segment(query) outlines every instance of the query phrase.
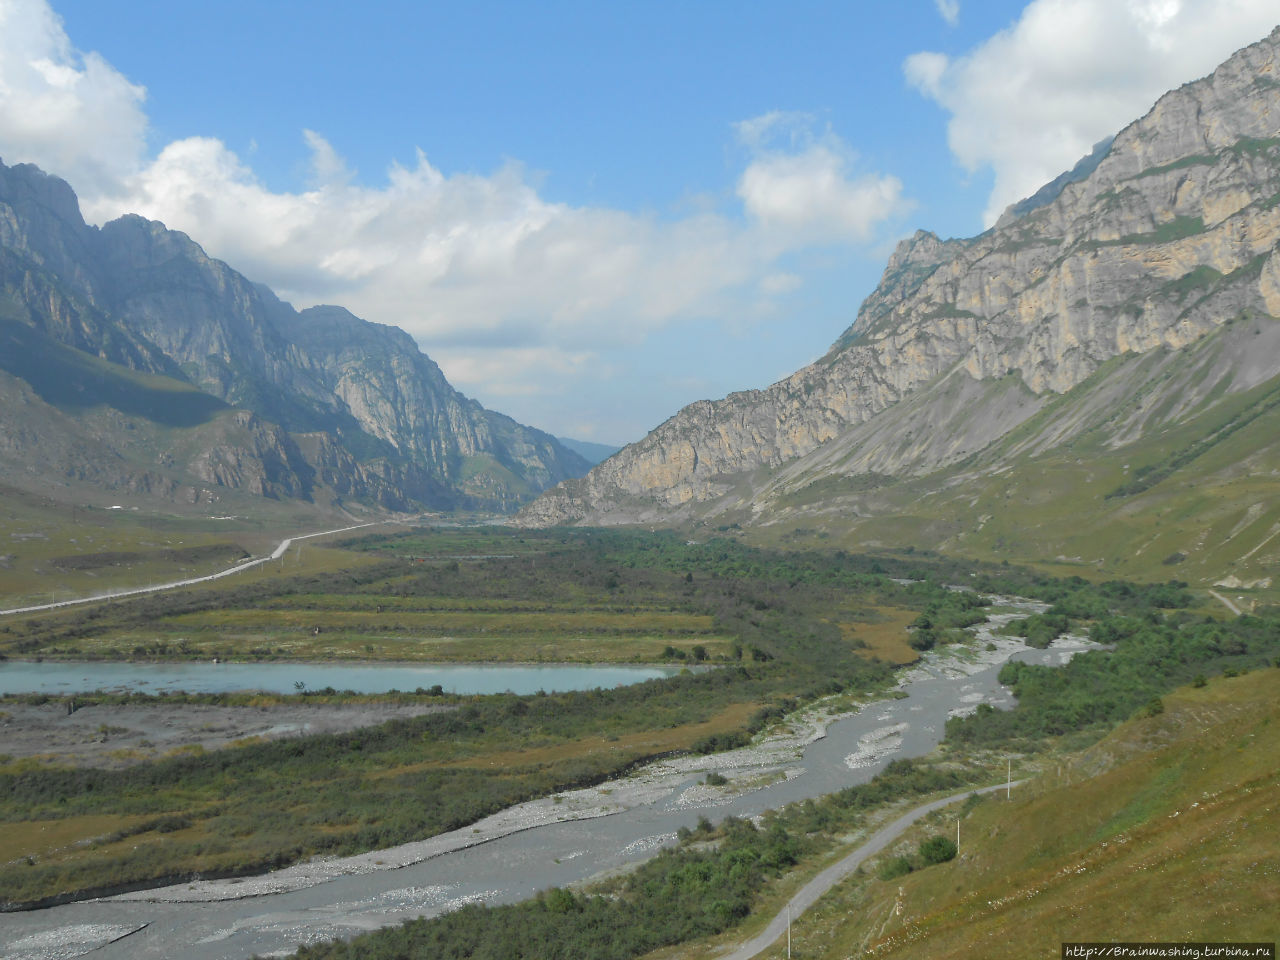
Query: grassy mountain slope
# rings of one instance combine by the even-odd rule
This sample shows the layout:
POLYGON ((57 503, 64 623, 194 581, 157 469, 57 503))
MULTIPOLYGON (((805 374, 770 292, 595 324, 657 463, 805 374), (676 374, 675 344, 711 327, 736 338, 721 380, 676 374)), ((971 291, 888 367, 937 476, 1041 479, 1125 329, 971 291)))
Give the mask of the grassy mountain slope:
POLYGON ((1266 589, 1280 555, 1280 504, 1274 496, 1280 469, 1280 378, 1263 379, 1250 368, 1250 352, 1268 355, 1280 342, 1280 324, 1266 316, 1233 321, 1183 351, 1165 350, 1116 358, 1067 394, 1035 398, 1014 378, 978 383, 958 372, 883 416, 878 428, 910 440, 916 420, 941 407, 945 392, 975 391, 1016 412, 1021 422, 994 445, 950 467, 917 477, 838 473, 841 448, 834 443, 771 477, 752 510, 727 511, 711 523, 754 523, 749 536, 771 542, 821 540, 857 548, 911 545, 967 555, 1052 565, 1058 572, 1163 579, 1173 576, 1206 586, 1222 581, 1266 589))
MULTIPOLYGON (((1278 670, 1268 669, 1237 678, 1218 678, 1202 689, 1185 688, 1163 698, 1163 713, 1130 721, 1070 763, 1054 765, 1007 802, 998 796, 975 805, 962 821, 959 859, 886 882, 870 874, 849 880, 829 896, 798 932, 799 956, 843 956, 959 958, 1056 957, 1062 941, 1275 941, 1280 913, 1280 710, 1276 700, 1278 670)), ((955 832, 954 811, 921 828, 920 834, 955 832)), ((918 835, 903 840, 914 847, 918 835)))
POLYGON ((109 406, 122 413, 138 416, 164 426, 193 426, 204 423, 231 407, 185 382, 161 375, 134 370, 64 345, 37 328, 0 316, 0 369, 27 381, 42 400, 73 415, 96 407, 109 406))

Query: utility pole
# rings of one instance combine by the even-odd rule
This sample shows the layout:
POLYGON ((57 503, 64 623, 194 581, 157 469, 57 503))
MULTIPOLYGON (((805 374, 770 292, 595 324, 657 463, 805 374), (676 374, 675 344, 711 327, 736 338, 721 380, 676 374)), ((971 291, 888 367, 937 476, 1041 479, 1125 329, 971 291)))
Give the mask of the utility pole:
POLYGON ((791 958, 791 913, 790 902, 788 902, 787 907, 787 956, 788 960, 791 958))
POLYGON ((957 854, 958 856, 960 845, 960 819, 961 818, 957 817, 956 824, 956 846, 957 854))
POLYGON ((1007 757, 1007 800, 1011 800, 1011 757, 1007 757))

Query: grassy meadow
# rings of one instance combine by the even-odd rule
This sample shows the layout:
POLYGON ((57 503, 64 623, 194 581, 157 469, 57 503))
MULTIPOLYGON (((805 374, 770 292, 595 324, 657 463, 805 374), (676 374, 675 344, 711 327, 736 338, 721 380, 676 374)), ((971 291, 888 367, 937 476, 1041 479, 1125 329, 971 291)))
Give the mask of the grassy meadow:
MULTIPOLYGON (((320 530, 350 525, 353 521, 324 515, 314 510, 263 501, 250 513, 232 515, 239 505, 207 510, 205 515, 181 515, 155 512, 152 506, 124 495, 112 502, 72 504, 0 484, 0 610, 93 596, 219 572, 246 558, 267 555, 283 537, 300 530, 320 530)), ((359 557, 329 548, 330 539, 304 541, 302 551, 292 551, 283 563, 269 564, 240 576, 258 581, 306 570, 333 570, 359 563, 359 557)))

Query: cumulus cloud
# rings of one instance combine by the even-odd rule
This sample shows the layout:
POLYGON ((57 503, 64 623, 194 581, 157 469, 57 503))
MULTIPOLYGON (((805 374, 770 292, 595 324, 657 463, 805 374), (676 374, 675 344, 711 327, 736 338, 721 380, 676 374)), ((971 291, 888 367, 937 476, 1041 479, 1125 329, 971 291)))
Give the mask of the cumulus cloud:
POLYGON ((769 229, 780 232, 798 243, 865 242, 880 223, 902 208, 902 183, 895 177, 870 174, 849 178, 846 159, 826 146, 818 144, 799 154, 777 154, 758 158, 742 173, 737 190, 747 212, 769 229))
POLYGON ((599 379, 609 368, 602 364, 598 356, 590 351, 575 351, 545 346, 510 346, 502 344, 487 350, 444 348, 436 352, 435 359, 448 368, 452 377, 461 382, 486 383, 492 395, 506 397, 530 397, 564 392, 568 384, 589 376, 599 379), (534 381, 527 377, 530 370, 538 370, 543 375, 534 381))
POLYGON ((737 124, 738 137, 755 155, 738 181, 737 192, 746 212, 781 242, 798 245, 844 242, 866 242, 879 224, 906 209, 901 181, 892 176, 853 172, 857 156, 830 130, 819 135, 812 133, 813 119, 805 115, 774 112, 737 124))
POLYGON ((147 123, 142 107, 146 89, 130 82, 96 53, 81 54, 72 47, 59 19, 45 3, 0 0, 0 154, 7 163, 33 162, 70 180, 82 190, 107 194, 119 188, 121 178, 134 170, 144 148, 147 123))
POLYGON ((763 277, 759 282, 759 286, 762 292, 772 296, 782 295, 798 289, 803 284, 803 278, 793 273, 774 273, 763 277))
POLYGON ((939 14, 948 25, 952 26, 956 26, 959 18, 960 6, 959 0, 935 0, 935 5, 939 14))
POLYGON ((0 155, 8 162, 28 159, 72 182, 88 220, 98 223, 130 211, 188 233, 207 250, 299 306, 336 302, 369 319, 400 326, 416 337, 461 388, 490 395, 531 396, 608 368, 607 351, 625 351, 669 324, 760 314, 803 282, 798 274, 779 272, 778 261, 810 245, 865 244, 904 204, 899 180, 859 169, 853 151, 806 115, 772 113, 736 126, 744 164, 733 201, 668 216, 550 202, 519 163, 509 162, 488 173, 449 173, 436 168, 421 150, 409 164, 391 164, 380 183, 363 182, 320 130, 299 131, 311 154, 304 185, 293 191, 272 190, 253 171, 253 150, 241 156, 213 136, 188 137, 148 152, 144 92, 96 55, 77 52, 45 0, 0 0, 0 155))
POLYGON ((1023 198, 1072 165, 1097 142, 1143 114, 1164 91, 1205 75, 1237 49, 1265 36, 1277 23, 1275 0, 1033 0, 1015 23, 961 57, 953 58, 929 51, 907 57, 903 67, 907 81, 949 111, 948 142, 957 160, 970 172, 991 168, 995 183, 983 219, 991 225, 1008 204, 1023 198))

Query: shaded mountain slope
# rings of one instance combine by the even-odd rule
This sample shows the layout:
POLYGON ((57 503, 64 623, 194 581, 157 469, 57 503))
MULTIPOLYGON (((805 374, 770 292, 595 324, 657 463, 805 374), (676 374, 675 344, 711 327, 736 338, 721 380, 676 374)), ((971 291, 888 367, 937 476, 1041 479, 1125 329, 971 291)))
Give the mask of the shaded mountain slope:
POLYGON ((315 307, 299 312, 205 252, 187 236, 136 216, 126 216, 98 228, 85 225, 69 185, 28 165, 0 166, 0 333, 5 337, 3 390, 24 397, 26 430, 10 422, 3 437, 6 477, 83 477, 85 459, 98 463, 98 481, 113 489, 149 490, 191 501, 216 498, 219 486, 264 496, 308 499, 357 498, 390 507, 511 509, 545 487, 586 471, 587 463, 550 436, 485 408, 452 389, 439 369, 401 329, 362 321, 340 307, 315 307), (95 411, 93 436, 84 435, 84 412, 95 411), (150 438, 139 445, 134 430, 150 438))

